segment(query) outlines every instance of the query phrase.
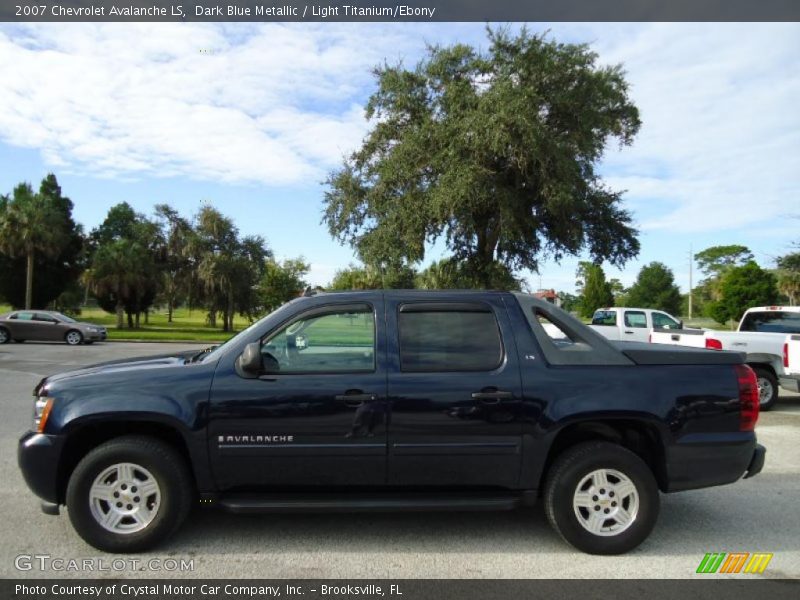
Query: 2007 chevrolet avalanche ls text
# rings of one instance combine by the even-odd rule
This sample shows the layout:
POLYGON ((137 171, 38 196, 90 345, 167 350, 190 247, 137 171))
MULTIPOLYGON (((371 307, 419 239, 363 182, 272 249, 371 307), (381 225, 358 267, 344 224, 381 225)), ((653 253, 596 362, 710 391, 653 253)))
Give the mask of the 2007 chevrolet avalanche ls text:
POLYGON ((659 494, 728 483, 759 473, 766 453, 754 434, 759 405, 755 375, 738 353, 609 341, 563 311, 528 295, 499 292, 373 291, 313 295, 291 301, 217 348, 193 353, 117 361, 50 376, 35 387, 34 428, 19 441, 18 460, 27 483, 51 514, 64 504, 75 529, 90 545, 113 553, 146 550, 178 529, 194 502, 236 511, 507 509, 533 504, 540 496, 551 524, 566 541, 587 553, 620 554, 640 544, 653 529, 659 510, 659 494), (542 323, 561 328, 564 338, 551 339, 542 323))

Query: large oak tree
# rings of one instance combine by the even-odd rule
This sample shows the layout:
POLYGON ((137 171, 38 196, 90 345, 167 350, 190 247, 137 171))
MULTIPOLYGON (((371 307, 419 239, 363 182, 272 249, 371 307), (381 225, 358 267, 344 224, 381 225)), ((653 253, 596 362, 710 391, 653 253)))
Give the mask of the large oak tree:
POLYGON ((384 65, 374 71, 378 87, 367 103, 366 116, 374 124, 362 144, 327 181, 324 219, 334 237, 355 247, 360 257, 369 264, 390 265, 414 263, 424 258, 426 244, 443 238, 454 259, 468 262, 478 285, 490 286, 498 264, 514 271, 521 268, 536 269, 542 257, 556 259, 586 251, 594 261, 621 265, 638 253, 639 246, 629 213, 620 207, 620 194, 603 183, 596 168, 610 140, 629 145, 640 126, 638 111, 629 98, 622 67, 600 65, 597 55, 585 45, 559 43, 523 29, 516 37, 503 30, 488 32, 490 45, 485 53, 465 45, 429 48, 427 57, 414 68, 384 65))

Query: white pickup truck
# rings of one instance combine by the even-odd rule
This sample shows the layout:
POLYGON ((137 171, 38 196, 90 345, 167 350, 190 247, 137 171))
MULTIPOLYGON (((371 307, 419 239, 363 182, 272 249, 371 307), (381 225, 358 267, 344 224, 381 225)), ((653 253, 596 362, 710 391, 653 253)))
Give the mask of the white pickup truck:
POLYGON ((597 309, 592 318, 591 327, 606 338, 613 340, 643 342, 648 342, 651 330, 682 330, 683 322, 665 312, 653 309, 622 307, 613 307, 597 309))
POLYGON ((794 337, 800 339, 800 307, 768 306, 752 308, 746 311, 741 320, 737 331, 698 330, 652 331, 651 342, 655 343, 702 347, 715 350, 728 350, 746 353, 746 361, 755 371, 758 379, 759 395, 762 410, 769 410, 779 398, 779 387, 795 392, 800 392, 800 365, 788 368, 789 359, 800 352, 800 348, 795 349, 794 337))

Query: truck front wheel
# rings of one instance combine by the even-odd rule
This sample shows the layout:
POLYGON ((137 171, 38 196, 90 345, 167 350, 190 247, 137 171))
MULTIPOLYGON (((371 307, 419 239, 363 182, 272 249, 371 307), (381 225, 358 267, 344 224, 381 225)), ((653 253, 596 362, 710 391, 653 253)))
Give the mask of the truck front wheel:
POLYGON ((647 538, 654 526, 659 512, 659 492, 654 476, 644 461, 632 452, 618 445, 606 442, 587 442, 569 448, 558 457, 550 469, 545 486, 545 510, 550 523, 566 542, 587 553, 611 555, 624 553, 634 548, 647 538))
POLYGON ((152 547, 175 532, 190 510, 193 494, 192 479, 184 460, 171 446, 153 437, 132 435, 114 439, 99 446, 87 454, 79 463, 71 475, 67 488, 66 501, 70 519, 76 531, 85 541, 99 550, 121 553, 142 551, 152 547))

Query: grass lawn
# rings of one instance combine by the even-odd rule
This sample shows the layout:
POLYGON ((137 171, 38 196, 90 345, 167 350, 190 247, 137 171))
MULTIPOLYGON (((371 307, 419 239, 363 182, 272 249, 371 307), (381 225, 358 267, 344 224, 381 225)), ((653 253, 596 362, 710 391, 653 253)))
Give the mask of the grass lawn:
MULTIPOLYGON (((221 328, 212 328, 205 323, 206 312, 201 309, 195 309, 190 312, 187 308, 176 309, 173 313, 173 322, 168 324, 166 310, 153 312, 149 315, 149 324, 144 325, 144 316, 142 316, 139 329, 116 329, 116 315, 108 313, 98 308, 84 308, 77 319, 108 327, 108 336, 110 340, 161 341, 173 341, 222 342, 250 324, 244 317, 234 317, 234 332, 222 332, 221 328)), ((7 305, 0 305, 0 314, 12 309, 7 305)))
MULTIPOLYGON (((173 314, 173 322, 168 324, 166 310, 160 310, 150 314, 149 323, 145 326, 143 316, 140 329, 116 329, 116 315, 107 313, 100 308, 84 308, 78 319, 107 326, 109 340, 158 341, 173 341, 222 342, 250 324, 247 320, 239 316, 234 318, 234 331, 225 333, 219 328, 212 328, 205 323, 206 312, 201 309, 195 309, 190 312, 187 308, 176 309, 173 314)), ((319 323, 310 327, 306 334, 309 338, 309 342, 315 345, 335 344, 352 345, 371 344, 372 329, 365 328, 361 318, 333 321, 326 319, 319 323)), ((683 319, 686 327, 727 330, 732 328, 730 323, 724 326, 708 318, 683 319)), ((11 306, 0 304, 0 314, 11 310, 11 306)), ((588 324, 591 319, 581 319, 588 324)))

